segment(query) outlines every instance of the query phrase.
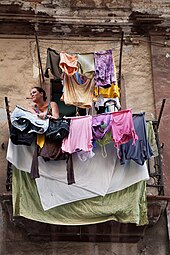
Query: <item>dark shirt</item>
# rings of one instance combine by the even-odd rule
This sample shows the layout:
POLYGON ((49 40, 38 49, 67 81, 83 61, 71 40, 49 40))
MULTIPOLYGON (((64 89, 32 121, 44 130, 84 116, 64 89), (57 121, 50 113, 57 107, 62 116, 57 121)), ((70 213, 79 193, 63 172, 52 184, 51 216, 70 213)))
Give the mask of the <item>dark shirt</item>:
POLYGON ((48 72, 49 68, 52 74, 53 74, 55 78, 60 78, 62 74, 62 71, 60 67, 59 68, 60 59, 60 55, 54 50, 50 48, 49 49, 48 47, 47 52, 46 67, 44 75, 45 77, 49 78, 49 74, 48 72))
POLYGON ((120 152, 119 150, 120 162, 121 164, 125 164, 126 160, 130 160, 131 159, 133 160, 140 165, 143 165, 145 161, 146 160, 153 156, 153 153, 149 144, 147 136, 146 124, 145 117, 145 113, 140 113, 142 114, 134 114, 133 116, 134 128, 138 137, 138 139, 135 144, 132 144, 132 140, 130 140, 125 144, 120 145, 120 152))

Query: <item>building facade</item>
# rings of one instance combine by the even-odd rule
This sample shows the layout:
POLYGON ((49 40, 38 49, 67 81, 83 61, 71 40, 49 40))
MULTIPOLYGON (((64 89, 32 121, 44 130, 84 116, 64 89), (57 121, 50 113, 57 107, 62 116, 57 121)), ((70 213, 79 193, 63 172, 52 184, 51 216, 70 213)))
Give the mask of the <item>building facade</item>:
MULTIPOLYGON (((0 81, 1 96, 0 105, 0 135, 1 149, 0 158, 1 162, 0 171, 1 220, 0 227, 0 254, 23 254, 25 250, 29 254, 40 254, 44 255, 48 253, 55 254, 109 254, 124 255, 135 254, 139 255, 146 254, 151 255, 157 253, 161 255, 169 254, 169 233, 170 211, 168 204, 170 197, 170 175, 169 171, 170 139, 169 129, 170 125, 170 118, 169 114, 170 106, 170 75, 169 71, 170 63, 170 5, 169 1, 152 0, 148 2, 144 0, 89 1, 75 0, 66 1, 42 0, 23 0, 7 1, 0 1, 0 68, 1 72, 0 81), (158 121, 158 132, 160 145, 161 163, 161 175, 155 177, 162 181, 148 190, 148 208, 150 224, 143 229, 127 226, 113 225, 109 234, 113 236, 110 241, 96 238, 101 233, 95 225, 88 229, 88 241, 84 242, 80 239, 69 238, 61 239, 55 237, 62 234, 52 226, 47 227, 50 238, 46 238, 41 232, 43 227, 36 223, 25 222, 20 219, 13 219, 10 206, 11 200, 11 192, 6 190, 7 168, 6 152, 9 138, 9 131, 6 111, 5 96, 9 102, 9 111, 13 110, 17 104, 26 107, 30 106, 29 91, 34 86, 44 86, 50 98, 50 79, 44 78, 42 70, 45 68, 46 52, 49 47, 59 52, 63 51, 72 53, 77 52, 85 53, 113 48, 117 68, 117 72, 120 79, 122 108, 132 108, 134 113, 145 112, 147 120, 158 121), (89 232, 96 233, 90 237, 89 232)), ((156 179, 151 178, 150 185, 156 179)), ((79 233, 79 229, 74 232, 79 233)), ((103 228, 107 228, 106 224, 103 228)))

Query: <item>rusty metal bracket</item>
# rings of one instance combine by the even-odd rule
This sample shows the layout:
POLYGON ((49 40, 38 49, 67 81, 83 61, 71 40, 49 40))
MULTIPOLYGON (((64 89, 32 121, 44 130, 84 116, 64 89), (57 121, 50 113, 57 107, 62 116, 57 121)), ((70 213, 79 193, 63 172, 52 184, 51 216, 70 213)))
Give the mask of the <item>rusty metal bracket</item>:
POLYGON ((166 100, 167 99, 163 99, 160 111, 158 118, 157 127, 158 130, 159 128, 159 127, 161 119, 163 112, 166 100))
POLYGON ((44 84, 45 78, 44 80, 44 75, 42 65, 40 54, 39 42, 37 34, 35 33, 36 44, 37 48, 38 60, 39 71, 40 85, 42 88, 42 81, 44 84))
POLYGON ((123 50, 124 36, 124 31, 122 31, 121 36, 120 50, 119 63, 119 70, 118 81, 118 85, 121 90, 121 83, 122 69, 122 56, 123 50))

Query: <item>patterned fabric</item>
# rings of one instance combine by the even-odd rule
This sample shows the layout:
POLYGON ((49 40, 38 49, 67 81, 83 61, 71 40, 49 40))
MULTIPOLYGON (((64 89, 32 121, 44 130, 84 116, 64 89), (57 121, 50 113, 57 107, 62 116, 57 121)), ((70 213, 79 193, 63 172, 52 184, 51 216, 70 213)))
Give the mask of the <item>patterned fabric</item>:
POLYGON ((69 119, 59 118, 55 120, 51 120, 50 118, 49 125, 49 126, 46 132, 46 137, 47 137, 53 141, 54 140, 62 139, 66 137, 68 137, 70 124, 70 120, 69 119))
MULTIPOLYGON (((46 120, 48 115, 52 115, 52 111, 50 102, 49 101, 47 108, 47 110, 45 118, 46 120)), ((40 112, 38 108, 37 105, 34 106, 34 110, 38 115, 40 112)))
POLYGON ((112 54, 112 50, 105 50, 107 51, 96 52, 94 53, 95 65, 95 85, 98 86, 106 86, 109 84, 116 83, 116 77, 114 73, 114 67, 112 54))
POLYGON ((111 116, 112 115, 108 114, 101 115, 103 114, 97 116, 93 116, 92 119, 92 129, 93 139, 95 140, 102 139, 105 135, 111 128, 111 116))
POLYGON ((94 83, 94 79, 89 79, 87 78, 85 82, 83 84, 79 84, 77 80, 75 75, 71 76, 69 76, 66 74, 64 74, 63 82, 64 88, 64 100, 65 104, 70 105, 74 105, 81 108, 90 108, 92 105, 93 99, 94 83))

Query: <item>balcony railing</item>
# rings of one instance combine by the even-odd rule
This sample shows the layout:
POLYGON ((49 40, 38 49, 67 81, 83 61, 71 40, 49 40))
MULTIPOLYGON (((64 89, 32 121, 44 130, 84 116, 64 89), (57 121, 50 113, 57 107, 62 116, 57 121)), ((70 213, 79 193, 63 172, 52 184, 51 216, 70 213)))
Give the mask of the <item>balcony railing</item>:
MULTIPOLYGON (((161 153, 161 148, 159 140, 157 125, 157 121, 154 121, 152 122, 155 133, 156 143, 157 143, 158 151, 159 155, 157 157, 153 157, 149 160, 147 162, 148 170, 150 178, 147 184, 149 194, 158 195, 164 195, 163 182, 162 165, 160 151, 161 153)), ((7 162, 6 184, 6 190, 8 191, 12 191, 12 166, 10 162, 7 162)))
MULTIPOLYGON (((91 241, 106 242, 124 242, 129 243, 138 242, 144 235, 147 225, 141 226, 137 226, 131 223, 127 224, 112 221, 104 223, 96 224, 89 226, 63 226, 47 224, 42 223, 29 220, 22 217, 13 216, 12 209, 12 197, 11 193, 12 189, 12 166, 10 162, 7 162, 7 169, 6 188, 8 192, 0 197, 1 202, 2 206, 7 213, 9 217, 11 223, 17 227, 21 228, 30 240, 35 240, 36 237, 38 241, 39 240, 72 241, 80 241, 87 242, 91 241), (41 231, 44 227, 47 231, 41 231)), ((150 178, 147 184, 147 202, 148 214, 149 226, 155 225, 162 213, 165 209, 170 199, 169 197, 165 197, 164 194, 162 174, 162 168, 160 152, 161 148, 159 141, 157 125, 157 121, 153 121, 153 126, 155 133, 156 141, 158 149, 159 155, 156 157, 152 157, 147 163, 150 178)))
POLYGON ((148 170, 150 178, 151 179, 147 182, 148 192, 152 194, 153 195, 164 195, 163 180, 162 168, 161 155, 161 146, 159 140, 157 124, 159 122, 155 121, 152 121, 153 126, 155 134, 156 141, 158 149, 158 154, 160 154, 156 157, 153 157, 149 160, 147 162, 148 170))

